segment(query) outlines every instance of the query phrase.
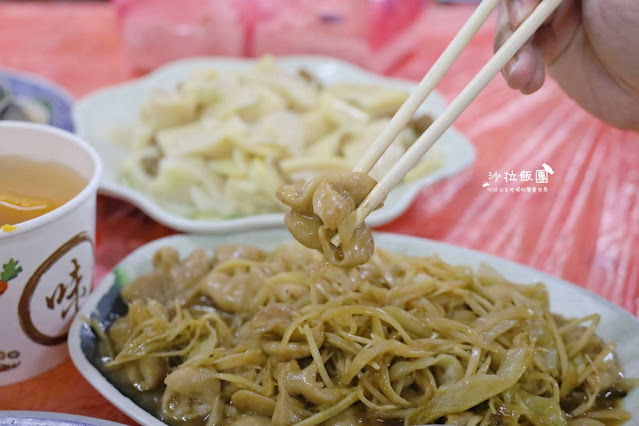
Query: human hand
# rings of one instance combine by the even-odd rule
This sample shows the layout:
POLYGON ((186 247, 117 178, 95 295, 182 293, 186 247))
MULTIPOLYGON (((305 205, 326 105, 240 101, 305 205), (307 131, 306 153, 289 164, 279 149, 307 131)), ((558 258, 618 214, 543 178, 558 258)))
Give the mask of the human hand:
MULTIPOLYGON (((502 72, 509 86, 526 94, 536 92, 544 83, 546 69, 568 95, 594 115, 616 127, 639 130, 639 0, 564 0, 548 21, 539 29, 535 35, 504 68, 502 72)), ((495 49, 499 48, 542 0, 502 0, 499 7, 499 16, 495 38, 495 49)))

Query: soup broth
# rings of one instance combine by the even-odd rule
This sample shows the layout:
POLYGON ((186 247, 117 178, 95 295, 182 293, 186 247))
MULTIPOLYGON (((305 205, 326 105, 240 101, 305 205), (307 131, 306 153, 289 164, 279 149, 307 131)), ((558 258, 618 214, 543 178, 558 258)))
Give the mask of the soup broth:
POLYGON ((54 162, 39 162, 17 156, 0 156, 0 225, 8 224, 15 225, 40 216, 57 208, 69 201, 87 185, 87 179, 74 170, 54 162))

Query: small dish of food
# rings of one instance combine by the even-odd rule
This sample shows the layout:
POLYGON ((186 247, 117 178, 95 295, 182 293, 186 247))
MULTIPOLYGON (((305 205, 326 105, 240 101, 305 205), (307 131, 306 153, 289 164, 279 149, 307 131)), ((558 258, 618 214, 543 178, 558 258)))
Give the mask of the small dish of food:
MULTIPOLYGON (((280 185, 306 182, 315 176, 351 170, 413 89, 414 83, 378 76, 341 61, 320 57, 288 57, 275 59, 267 57, 260 60, 205 58, 180 61, 161 68, 143 79, 99 91, 79 101, 74 110, 74 118, 79 134, 95 146, 106 166, 101 188, 104 193, 129 200, 161 223, 185 232, 229 232, 281 225, 284 210, 274 194, 280 185)), ((449 129, 435 146, 390 194, 385 205, 371 215, 368 222, 372 226, 383 224, 399 216, 409 205, 421 188, 468 168, 474 158, 473 146, 454 129, 449 129)), ((412 122, 398 136, 369 174, 374 178, 381 177, 414 142, 444 108, 444 103, 436 93, 429 97, 412 122)))
POLYGON ((369 262, 348 268, 326 262, 318 252, 301 246, 281 229, 223 236, 174 236, 151 242, 126 257, 104 280, 74 319, 69 336, 69 349, 76 367, 99 392, 130 417, 144 425, 341 425, 364 424, 413 425, 438 424, 490 425, 503 424, 589 426, 630 424, 639 417, 639 395, 633 379, 639 376, 639 324, 628 312, 572 284, 524 266, 478 252, 423 239, 387 234, 374 234, 376 248, 369 262))
POLYGON ((21 121, 49 125, 73 132, 74 128, 71 116, 71 111, 74 101, 72 96, 65 90, 51 82, 39 76, 19 71, 4 69, 0 68, 0 121, 21 121))

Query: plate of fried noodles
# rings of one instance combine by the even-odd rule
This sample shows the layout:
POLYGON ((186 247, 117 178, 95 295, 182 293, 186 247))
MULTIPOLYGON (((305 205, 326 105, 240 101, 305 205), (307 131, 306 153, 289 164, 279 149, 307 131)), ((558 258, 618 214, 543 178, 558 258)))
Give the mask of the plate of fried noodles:
POLYGON ((639 324, 629 312, 574 285, 525 266, 474 251, 424 239, 375 233, 375 252, 369 261, 353 268, 327 264, 319 253, 301 246, 284 229, 223 236, 175 236, 157 240, 131 253, 109 274, 82 307, 69 332, 70 355, 78 369, 97 390, 122 411, 143 425, 418 425, 441 424, 468 425, 553 425, 586 426, 636 424, 639 420, 639 393, 635 388, 639 370, 639 324))

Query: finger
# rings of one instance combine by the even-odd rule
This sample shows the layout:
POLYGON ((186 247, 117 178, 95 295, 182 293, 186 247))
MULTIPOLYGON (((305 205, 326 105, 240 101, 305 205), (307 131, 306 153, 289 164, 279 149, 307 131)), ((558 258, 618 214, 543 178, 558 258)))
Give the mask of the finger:
MULTIPOLYGON (((502 72, 507 83, 512 89, 520 90, 524 93, 531 93, 539 89, 545 78, 545 71, 542 56, 537 48, 529 40, 506 65, 503 69, 502 72)), ((495 39, 495 50, 499 49, 513 33, 515 28, 528 17, 541 0, 505 0, 500 3, 499 14, 495 39)))
POLYGON ((541 0, 506 0, 506 6, 508 10, 508 16, 510 24, 513 29, 517 29, 530 15, 541 2, 541 0))
POLYGON ((526 43, 514 57, 509 61, 504 70, 504 75, 509 86, 514 89, 518 90, 522 90, 528 86, 534 79, 539 67, 538 60, 541 61, 541 65, 543 68, 543 62, 540 55, 531 43, 526 43))
MULTIPOLYGON (((570 34, 574 33, 574 29, 578 22, 575 11, 578 0, 565 0, 547 20, 534 37, 532 42, 528 42, 513 59, 509 62, 505 68, 504 74, 510 87, 518 89, 524 94, 534 93, 542 87, 545 80, 545 61, 552 63, 564 48, 564 41, 569 39, 566 33, 570 34)), ((508 22, 512 31, 519 27, 532 13, 542 0, 505 0, 505 8, 508 14, 508 22)), ((505 39, 500 41, 505 43, 505 39)))
POLYGON ((531 94, 535 92, 540 89, 543 85, 545 80, 545 66, 543 58, 543 54, 541 50, 535 47, 533 50, 534 54, 534 62, 535 60, 534 70, 532 76, 528 82, 522 86, 521 91, 524 94, 531 94))
POLYGON ((552 21, 548 24, 543 26, 536 34, 534 44, 542 51, 546 63, 551 64, 557 60, 569 46, 575 33, 582 23, 580 8, 577 0, 567 0, 562 2, 552 16, 552 21))
MULTIPOLYGON (((532 78, 535 70, 532 58, 532 46, 528 42, 520 50, 506 65, 501 71, 508 85, 514 89, 519 90, 525 86, 532 78)), ((509 0, 502 0, 499 5, 499 13, 494 47, 496 51, 513 35, 513 27, 510 21, 507 5, 509 0)))
POLYGON ((506 0, 501 0, 498 7, 498 17, 494 41, 494 50, 495 52, 505 43, 508 38, 512 35, 513 31, 512 27, 509 21, 508 10, 506 4, 506 0))

